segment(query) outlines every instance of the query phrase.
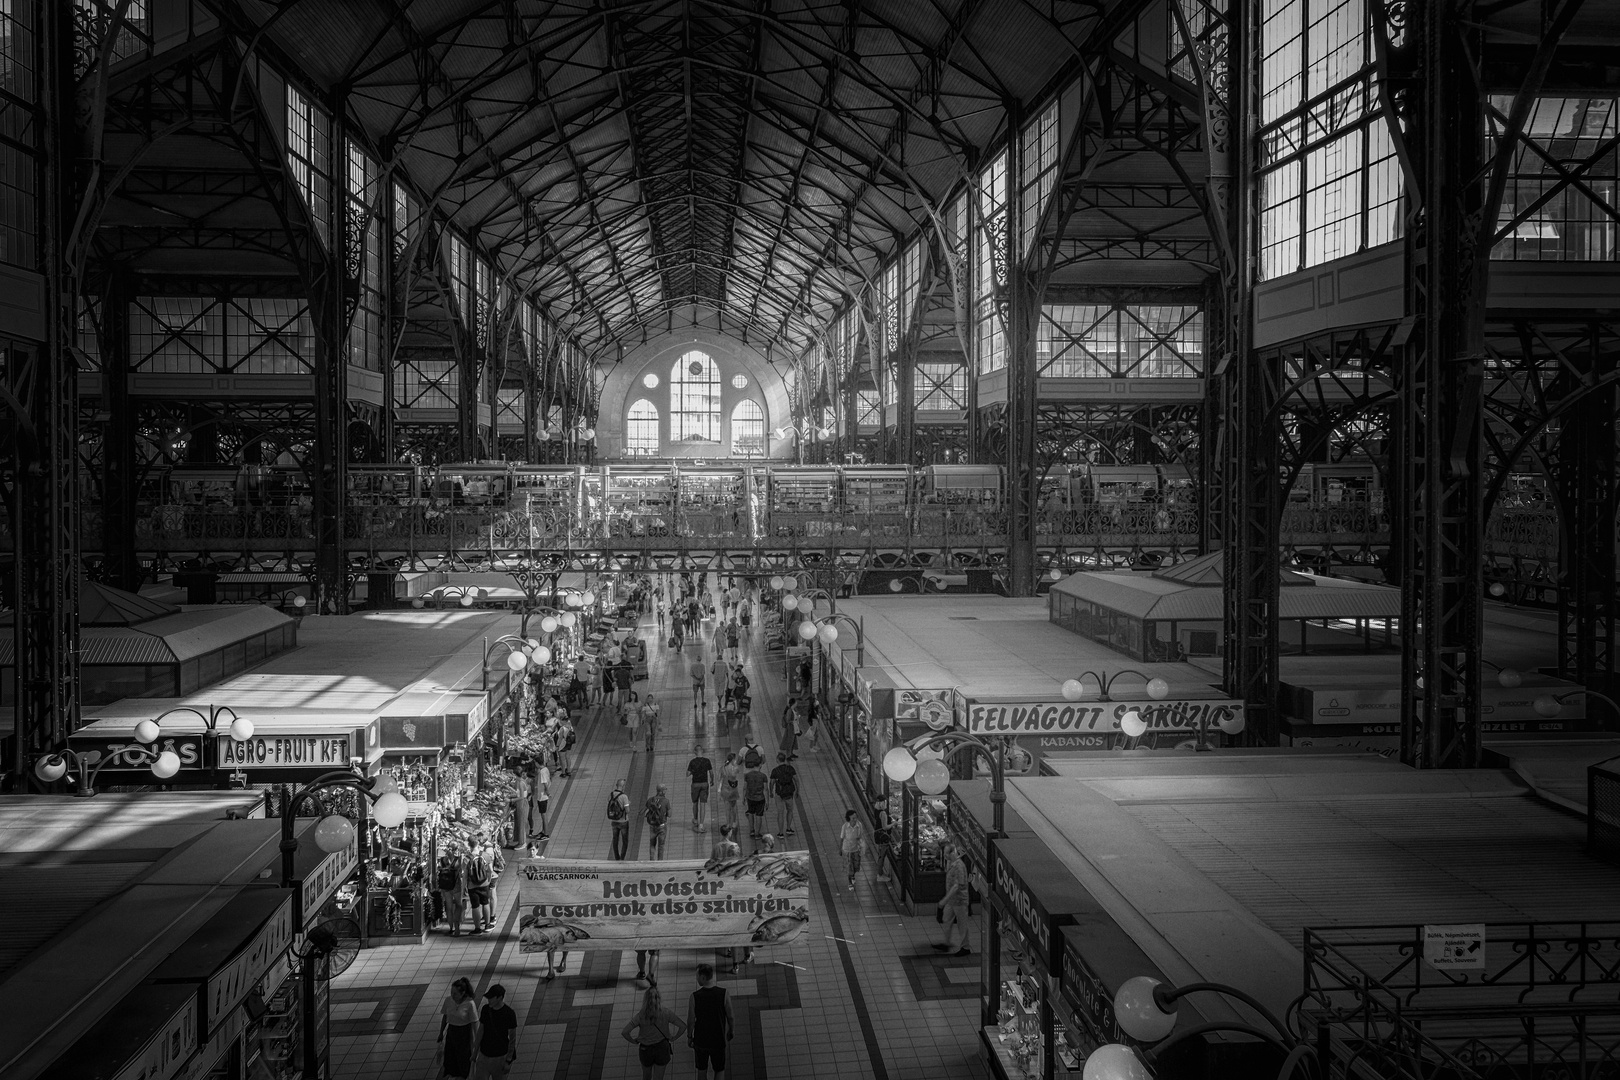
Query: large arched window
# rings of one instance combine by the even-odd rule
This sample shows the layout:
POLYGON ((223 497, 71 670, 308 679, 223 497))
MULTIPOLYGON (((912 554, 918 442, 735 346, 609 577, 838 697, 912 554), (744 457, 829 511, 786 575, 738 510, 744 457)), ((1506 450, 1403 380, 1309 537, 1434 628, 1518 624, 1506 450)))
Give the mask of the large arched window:
POLYGON ((718 442, 720 438, 721 379, 718 368, 712 358, 695 350, 684 354, 672 367, 670 379, 670 437, 672 441, 692 439, 718 442))
POLYGON ((732 454, 740 456, 762 456, 765 452, 765 417, 761 406, 753 399, 745 399, 737 404, 731 416, 732 454))
POLYGON ((641 398, 631 406, 627 416, 627 429, 625 451, 627 456, 656 456, 660 450, 659 412, 651 402, 641 398))

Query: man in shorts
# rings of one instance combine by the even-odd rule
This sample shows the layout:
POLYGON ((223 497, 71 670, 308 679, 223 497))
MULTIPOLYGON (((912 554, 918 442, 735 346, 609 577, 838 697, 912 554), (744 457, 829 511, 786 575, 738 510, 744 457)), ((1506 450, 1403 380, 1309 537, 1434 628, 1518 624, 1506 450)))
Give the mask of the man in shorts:
POLYGON ((946 870, 946 892, 937 905, 941 912, 940 919, 944 927, 945 942, 932 945, 935 950, 960 956, 970 954, 968 942, 971 935, 970 902, 970 879, 967 864, 954 844, 948 842, 942 846, 941 858, 946 870), (951 945, 952 938, 957 927, 962 929, 960 948, 951 945))
POLYGON ((471 1076, 479 1079, 499 1080, 507 1076, 517 1055, 517 1033, 519 1026, 515 1011, 505 1004, 505 989, 499 984, 494 984, 484 993, 485 1005, 480 1011, 474 1038, 476 1049, 471 1076))
POLYGON ((779 752, 776 756, 777 764, 770 774, 772 790, 777 799, 778 815, 778 835, 784 837, 795 835, 792 828, 793 814, 793 801, 796 796, 796 768, 788 762, 788 754, 779 752))
POLYGON ((707 668, 703 661, 700 648, 690 665, 689 670, 692 681, 693 701, 694 713, 702 708, 706 702, 706 688, 707 668))
POLYGON ((706 1078, 711 1067, 716 1080, 722 1080, 725 1071, 727 1046, 733 1037, 733 1014, 727 990, 716 985, 716 973, 713 965, 704 963, 697 966, 698 989, 690 996, 687 1020, 687 1041, 694 1051, 696 1072, 699 1078, 706 1078))
POLYGON ((644 817, 649 827, 649 859, 660 860, 664 858, 668 822, 672 809, 667 793, 666 785, 658 784, 655 795, 648 799, 644 807, 644 817))
POLYGON ((689 763, 687 771, 691 778, 692 820, 693 831, 701 833, 706 829, 713 762, 703 754, 703 747, 699 744, 693 747, 694 756, 689 763))
POLYGON ((758 763, 748 768, 743 777, 745 799, 750 828, 750 838, 759 839, 763 830, 763 821, 766 811, 766 797, 769 779, 758 763))

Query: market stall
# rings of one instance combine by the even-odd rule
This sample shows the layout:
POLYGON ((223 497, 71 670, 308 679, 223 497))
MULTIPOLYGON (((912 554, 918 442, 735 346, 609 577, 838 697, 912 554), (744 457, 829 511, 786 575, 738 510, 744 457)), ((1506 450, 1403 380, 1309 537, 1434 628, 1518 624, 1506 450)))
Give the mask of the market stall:
POLYGON ((1093 915, 1099 910, 1085 890, 1042 840, 1032 837, 997 839, 990 842, 990 893, 985 925, 986 978, 982 981, 983 1016, 995 1020, 980 1029, 993 1073, 1002 1080, 1055 1080, 1056 1076, 1080 1075, 1072 1053, 1060 1054, 1055 1006, 1063 960, 1063 928, 1076 922, 1076 914, 1093 915))

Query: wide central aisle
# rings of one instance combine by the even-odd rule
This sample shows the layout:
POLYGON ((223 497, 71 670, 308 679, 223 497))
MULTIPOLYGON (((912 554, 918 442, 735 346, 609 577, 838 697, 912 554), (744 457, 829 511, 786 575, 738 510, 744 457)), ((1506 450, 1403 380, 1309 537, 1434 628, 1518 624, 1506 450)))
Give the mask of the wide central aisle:
MULTIPOLYGON (((850 891, 837 839, 845 810, 858 805, 830 746, 814 752, 800 739, 794 834, 777 848, 811 852, 811 925, 795 942, 757 952, 734 976, 722 968, 719 982, 730 991, 736 1021, 728 1077, 978 1078, 987 1076, 978 1041, 979 940, 970 956, 944 956, 929 947, 938 937, 933 912, 906 917, 867 865, 850 891)), ((522 1025, 512 1077, 552 1080, 641 1077, 637 1050, 619 1034, 643 1000, 633 952, 571 952, 564 971, 547 982, 545 956, 518 952, 518 866, 525 853, 511 852, 497 892, 497 931, 487 936, 454 937, 435 931, 425 945, 368 949, 332 986, 333 1077, 417 1080, 440 1075, 434 1056, 441 1005, 454 978, 469 977, 478 993, 500 982, 522 1025)), ((552 782, 549 842, 540 851, 549 858, 610 858, 611 828, 606 812, 610 792, 621 777, 632 804, 629 859, 646 858, 648 828, 640 809, 659 783, 666 785, 672 806, 666 856, 707 859, 726 811, 718 795, 711 801, 708 831, 693 832, 687 767, 697 743, 718 766, 745 742, 739 729, 722 738, 715 727, 711 684, 704 735, 697 735, 688 667, 697 657, 710 667, 717 655, 712 641, 689 638, 683 654, 667 647, 649 615, 637 632, 650 643, 650 680, 634 686, 658 698, 664 719, 655 751, 632 745, 610 708, 592 706, 580 725, 573 778, 552 782)), ((774 768, 787 696, 780 651, 767 658, 758 624, 742 650, 751 687, 755 735, 774 768)), ((656 970, 664 1005, 684 1018, 698 963, 715 961, 712 950, 666 950, 656 970)), ((694 1076, 692 1051, 680 1039, 666 1076, 694 1076)), ((738 839, 745 854, 756 849, 743 816, 738 839)), ((766 831, 777 831, 775 797, 769 801, 766 831)))

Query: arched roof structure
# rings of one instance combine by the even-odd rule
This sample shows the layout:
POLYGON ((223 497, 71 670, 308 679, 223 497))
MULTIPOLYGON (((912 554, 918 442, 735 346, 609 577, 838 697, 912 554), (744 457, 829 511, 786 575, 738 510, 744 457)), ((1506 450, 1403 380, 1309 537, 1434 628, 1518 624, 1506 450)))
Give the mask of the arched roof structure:
POLYGON ((240 9, 265 37, 338 95, 365 137, 406 175, 416 191, 495 255, 508 280, 541 300, 563 328, 596 355, 676 328, 677 314, 694 306, 712 313, 716 330, 789 351, 806 345, 973 166, 977 154, 1007 126, 1009 110, 1069 78, 1092 43, 1110 40, 1137 4, 1033 0, 998 5, 972 0, 759 0, 640 0, 607 4, 579 0, 542 4, 511 0, 388 0, 367 4, 240 0, 240 9))

